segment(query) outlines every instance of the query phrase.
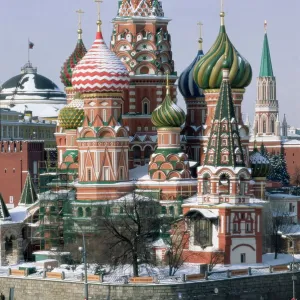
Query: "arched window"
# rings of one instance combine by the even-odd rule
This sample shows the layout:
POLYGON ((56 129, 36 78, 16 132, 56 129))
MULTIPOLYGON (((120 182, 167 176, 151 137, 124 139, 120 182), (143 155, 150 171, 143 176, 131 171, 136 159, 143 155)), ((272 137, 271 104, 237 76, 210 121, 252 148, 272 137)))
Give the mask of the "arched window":
POLYGON ((212 223, 207 219, 197 217, 197 218, 193 220, 194 230, 194 244, 197 245, 201 246, 203 248, 207 247, 212 245, 212 223))
POLYGON ((263 120, 263 133, 266 133, 266 120, 263 120))
POLYGON ((150 103, 148 99, 144 99, 142 103, 142 106, 143 114, 147 115, 150 114, 150 103))
POLYGON ((83 217, 83 208, 81 207, 79 207, 77 211, 77 217, 83 217))
POLYGON ((271 133, 274 134, 275 132, 275 122, 273 118, 271 121, 271 133))
POLYGON ((174 207, 172 206, 169 207, 169 212, 171 216, 174 216, 174 207))
POLYGON ((224 195, 228 195, 230 192, 230 180, 228 175, 227 174, 223 174, 220 176, 219 183, 219 194, 222 195, 222 194, 224 195))
POLYGON ((86 217, 91 217, 91 209, 92 208, 88 207, 86 209, 86 217))
POLYGON ((203 192, 204 196, 205 194, 209 194, 211 193, 210 178, 209 174, 205 174, 203 178, 203 192))
POLYGON ((150 146, 146 146, 144 150, 144 155, 145 159, 150 159, 151 153, 152 155, 152 150, 150 146))
POLYGON ((141 159, 141 151, 140 147, 136 146, 134 146, 133 149, 134 155, 134 159, 141 159))
POLYGON ((165 206, 162 206, 161 209, 161 214, 165 215, 167 212, 167 210, 165 206))

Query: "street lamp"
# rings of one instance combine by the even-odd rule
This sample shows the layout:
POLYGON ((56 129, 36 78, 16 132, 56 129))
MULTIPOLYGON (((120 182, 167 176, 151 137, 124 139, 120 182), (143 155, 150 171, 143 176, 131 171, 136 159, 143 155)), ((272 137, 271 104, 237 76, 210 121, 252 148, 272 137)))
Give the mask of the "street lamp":
POLYGON ((78 249, 82 254, 83 261, 84 265, 85 278, 84 279, 84 300, 88 300, 88 286, 87 269, 87 255, 86 250, 85 235, 83 231, 79 225, 74 221, 74 222, 77 226, 81 232, 82 234, 83 247, 79 247, 78 249))
POLYGON ((295 282, 297 279, 297 277, 295 275, 295 242, 292 236, 284 234, 280 231, 276 232, 284 239, 286 239, 291 242, 292 242, 293 248, 293 262, 292 266, 293 270, 292 269, 293 275, 292 274, 293 289, 293 299, 291 300, 298 300, 296 299, 295 286, 295 282))

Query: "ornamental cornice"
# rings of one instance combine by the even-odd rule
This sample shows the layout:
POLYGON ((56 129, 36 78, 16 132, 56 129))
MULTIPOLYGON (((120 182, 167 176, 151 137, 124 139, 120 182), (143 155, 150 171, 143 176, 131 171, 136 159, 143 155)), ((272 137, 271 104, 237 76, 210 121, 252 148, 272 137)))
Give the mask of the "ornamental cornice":
POLYGON ((122 93, 120 92, 116 92, 112 93, 85 93, 80 96, 85 99, 98 98, 118 98, 116 97, 122 98, 122 93))

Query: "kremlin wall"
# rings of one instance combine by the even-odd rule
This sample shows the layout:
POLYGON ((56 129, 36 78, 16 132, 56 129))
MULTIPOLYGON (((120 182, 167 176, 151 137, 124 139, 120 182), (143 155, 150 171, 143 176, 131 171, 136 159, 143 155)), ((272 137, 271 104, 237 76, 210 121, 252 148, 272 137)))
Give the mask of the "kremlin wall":
MULTIPOLYGON (((38 170, 38 199, 27 197, 22 203, 28 211, 34 207, 40 206, 40 212, 35 209, 31 221, 38 219, 40 232, 37 240, 31 240, 32 248, 39 250, 49 250, 63 244, 67 232, 64 225, 64 216, 71 216, 90 235, 93 231, 90 225, 104 205, 113 207, 118 200, 138 190, 141 194, 154 197, 159 202, 162 215, 179 219, 187 229, 186 238, 188 242, 184 252, 188 262, 207 263, 208 256, 217 251, 223 253, 223 264, 261 263, 263 251, 263 208, 259 201, 265 198, 266 177, 270 169, 270 162, 258 149, 262 143, 270 153, 282 153, 286 159, 289 173, 293 174, 300 145, 297 141, 287 139, 287 123, 285 118, 281 124, 279 117, 279 103, 276 97, 276 78, 273 71, 266 23, 260 74, 257 79, 257 95, 253 127, 242 119, 242 104, 246 90, 253 78, 251 65, 236 48, 227 31, 224 11, 220 12, 220 29, 213 44, 207 54, 203 50, 203 40, 200 36, 198 53, 188 66, 178 78, 172 54, 171 34, 168 30, 169 19, 165 15, 162 1, 151 0, 119 1, 118 15, 113 19, 113 29, 110 44, 103 38, 101 17, 98 16, 95 41, 88 51, 83 43, 83 31, 79 26, 76 47, 61 68, 61 80, 65 87, 67 104, 59 110, 55 132, 57 151, 57 161, 48 162, 42 170, 38 170), (177 85, 186 102, 186 112, 177 104, 177 85), (57 215, 55 224, 48 223, 50 213, 57 215)), ((43 143, 19 141, 12 152, 11 142, 2 142, 0 161, 5 170, 2 182, 13 181, 21 196, 20 186, 24 183, 24 190, 33 190, 30 177, 36 180, 36 166, 43 158, 43 143)), ((7 206, 12 196, 14 206, 18 205, 17 194, 9 194, 5 187, 0 186, 7 206)), ((165 244, 154 254, 163 256, 167 248, 165 244)))

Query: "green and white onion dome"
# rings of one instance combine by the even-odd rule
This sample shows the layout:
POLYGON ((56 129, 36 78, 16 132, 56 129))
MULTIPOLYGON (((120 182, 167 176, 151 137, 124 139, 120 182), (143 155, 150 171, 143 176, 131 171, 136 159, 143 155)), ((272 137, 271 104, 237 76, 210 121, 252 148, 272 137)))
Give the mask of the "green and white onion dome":
POLYGON ((75 96, 75 98, 71 103, 67 105, 62 109, 60 110, 58 120, 60 128, 61 127, 65 129, 76 129, 82 125, 84 118, 84 108, 83 110, 84 105, 84 101, 77 96, 75 96))
POLYGON ((230 69, 229 77, 232 88, 241 89, 245 88, 251 83, 252 77, 252 69, 249 63, 236 49, 228 37, 224 23, 224 18, 225 14, 221 12, 221 25, 219 34, 215 42, 209 51, 200 60, 195 66, 194 71, 194 79, 198 86, 203 89, 219 89, 222 81, 222 66, 225 56, 227 58, 230 69))
POLYGON ((153 125, 159 128, 166 127, 180 127, 185 121, 186 116, 184 111, 173 101, 172 101, 169 90, 169 87, 167 87, 167 93, 163 103, 154 110, 151 118, 153 125))
POLYGON ((269 159, 264 156, 258 151, 256 147, 255 147, 252 153, 249 157, 252 171, 252 177, 265 177, 268 175, 270 168, 270 163, 269 159))

